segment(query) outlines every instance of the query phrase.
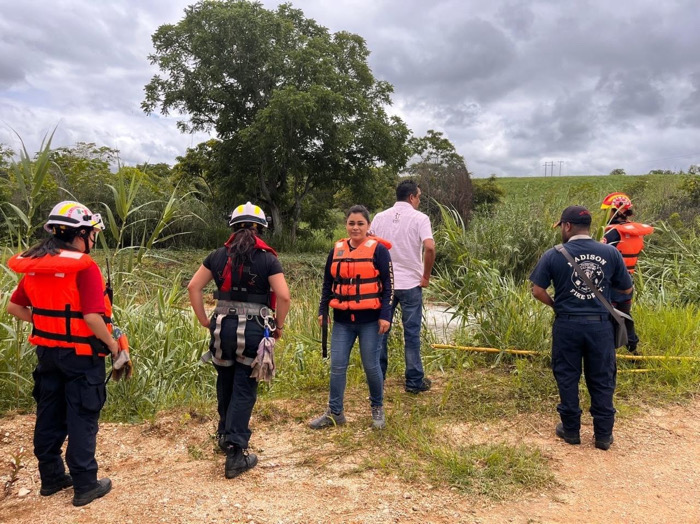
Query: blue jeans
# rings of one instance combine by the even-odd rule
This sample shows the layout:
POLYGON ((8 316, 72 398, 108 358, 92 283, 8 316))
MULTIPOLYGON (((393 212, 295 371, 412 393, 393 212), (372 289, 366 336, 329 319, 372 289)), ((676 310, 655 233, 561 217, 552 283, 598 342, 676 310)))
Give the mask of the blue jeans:
POLYGON ((554 323, 552 333, 552 366, 560 396, 560 402, 557 407, 566 433, 578 433, 580 428, 579 382, 583 370, 591 401, 590 412, 593 418, 594 431, 596 438, 605 438, 612 435, 615 413, 613 398, 616 385, 616 362, 613 326, 612 321, 607 319, 597 321, 580 318, 559 316, 554 323))
POLYGON ((383 406, 383 381, 379 363, 378 342, 378 322, 352 324, 336 322, 333 325, 331 341, 331 368, 329 406, 332 412, 337 414, 343 412, 343 401, 346 384, 346 376, 350 353, 355 341, 359 337, 360 354, 370 394, 370 401, 372 406, 383 406))
MULTIPOLYGON (((420 334, 422 322, 422 288, 420 286, 405 290, 394 289, 394 299, 392 305, 392 320, 397 306, 401 305, 402 321, 404 333, 405 359, 405 386, 418 388, 422 385, 424 374, 420 353, 421 345, 420 334)), ((388 332, 379 339, 379 359, 383 377, 385 378, 388 364, 388 332)))

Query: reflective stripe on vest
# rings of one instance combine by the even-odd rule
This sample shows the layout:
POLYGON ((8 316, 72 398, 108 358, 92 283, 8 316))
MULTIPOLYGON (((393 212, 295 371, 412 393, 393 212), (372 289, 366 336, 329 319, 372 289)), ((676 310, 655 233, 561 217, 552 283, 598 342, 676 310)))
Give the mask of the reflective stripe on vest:
POLYGON ((378 269, 374 266, 374 254, 379 241, 370 237, 356 248, 351 251, 348 239, 339 240, 335 245, 330 271, 333 279, 332 286, 332 297, 328 305, 334 309, 349 310, 381 309, 382 287, 378 269))
MULTIPOLYGON (((97 338, 84 320, 76 281, 78 272, 90 267, 94 262, 87 254, 62 249, 57 256, 48 255, 38 258, 26 258, 19 255, 12 256, 7 265, 15 272, 25 274, 23 283, 25 291, 32 305, 32 332, 29 337, 29 342, 37 346, 73 348, 78 355, 85 356, 101 355, 106 356, 109 352, 105 345, 97 338)), ((105 314, 103 318, 107 324, 108 332, 112 332, 111 319, 112 308, 110 300, 105 293, 105 314)))

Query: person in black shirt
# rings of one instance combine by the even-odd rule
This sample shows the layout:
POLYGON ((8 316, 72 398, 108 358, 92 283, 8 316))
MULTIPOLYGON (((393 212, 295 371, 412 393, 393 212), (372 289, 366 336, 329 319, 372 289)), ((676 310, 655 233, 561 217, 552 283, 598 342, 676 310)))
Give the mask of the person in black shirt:
POLYGON ((327 410, 308 425, 314 430, 345 423, 343 401, 346 383, 346 374, 351 350, 356 339, 359 339, 360 353, 369 389, 373 428, 377 429, 385 428, 385 416, 383 406, 383 380, 379 358, 379 336, 389 331, 392 312, 393 276, 389 251, 390 244, 381 238, 368 236, 369 224, 369 211, 363 206, 356 205, 350 208, 346 216, 346 227, 349 238, 338 240, 329 254, 326 265, 318 318, 320 325, 328 314, 329 307, 334 309, 334 322, 331 341, 331 369, 329 403, 327 410))
MULTIPOLYGON (((561 420, 556 429, 556 435, 570 444, 580 444, 580 411, 578 387, 582 371, 582 360, 588 390, 590 394, 596 449, 608 450, 613 441, 614 409, 613 398, 616 382, 616 363, 613 320, 607 310, 569 264, 564 256, 552 247, 542 256, 529 278, 532 283, 532 294, 536 299, 553 308, 556 315, 552 331, 552 366, 561 401, 557 407, 561 420), (547 287, 554 284, 554 299, 547 292, 547 287)), ((585 207, 571 206, 565 209, 555 227, 561 227, 562 240, 566 249, 605 297, 609 301, 613 289, 626 294, 632 293, 632 282, 620 253, 613 247, 594 241, 590 236, 591 214, 585 207)))
POLYGON ((210 351, 203 356, 203 360, 212 361, 217 372, 217 396, 220 421, 218 427, 219 445, 226 454, 225 478, 232 478, 255 466, 257 462, 257 455, 247 452, 250 435, 249 422, 257 396, 257 380, 251 377, 253 360, 256 356, 258 346, 264 336, 264 323, 274 310, 276 327, 271 333, 276 339, 281 336, 290 304, 290 293, 275 251, 259 238, 263 227, 267 227, 267 219, 260 208, 249 202, 234 209, 229 224, 233 229, 233 233, 225 245, 208 255, 189 283, 188 290, 191 305, 200 324, 211 331, 210 351), (218 304, 210 320, 207 316, 203 302, 203 289, 212 279, 218 288, 214 295, 218 304))

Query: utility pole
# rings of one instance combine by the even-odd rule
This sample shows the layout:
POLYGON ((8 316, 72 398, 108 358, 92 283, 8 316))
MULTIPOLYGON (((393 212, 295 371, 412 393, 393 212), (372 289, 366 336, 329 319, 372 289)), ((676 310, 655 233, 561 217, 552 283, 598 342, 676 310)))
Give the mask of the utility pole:
POLYGON ((545 178, 547 175, 547 167, 551 168, 550 169, 550 176, 553 176, 554 161, 549 161, 551 162, 546 162, 543 164, 545 173, 544 174, 545 178))
POLYGON ((565 162, 560 160, 559 162, 558 160, 559 164, 559 176, 561 176, 561 174, 562 164, 565 162))

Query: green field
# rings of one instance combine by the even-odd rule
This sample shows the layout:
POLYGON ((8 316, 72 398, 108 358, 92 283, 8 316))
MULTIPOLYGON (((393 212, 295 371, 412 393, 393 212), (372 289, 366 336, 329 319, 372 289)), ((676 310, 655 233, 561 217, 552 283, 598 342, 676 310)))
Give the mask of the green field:
MULTIPOLYGON (((587 177, 499 179, 494 182, 505 192, 500 202, 476 209, 467 225, 446 209, 436 232, 438 262, 428 295, 430 301, 454 307, 459 325, 452 338, 455 344, 536 350, 534 358, 518 358, 505 353, 485 356, 457 350, 431 349, 437 335, 425 329, 422 346, 426 371, 439 385, 434 393, 407 400, 400 387, 403 371, 399 326, 391 333, 387 395, 392 411, 387 430, 367 437, 364 426, 350 425, 327 438, 348 451, 368 445, 374 450, 365 466, 396 473, 409 480, 426 472, 432 482, 499 497, 518 489, 532 489, 552 482, 547 463, 538 450, 496 442, 488 446, 455 447, 441 436, 444 428, 458 422, 480 424, 528 413, 554 413, 557 395, 549 364, 551 312, 531 297, 526 277, 541 254, 558 241, 553 225, 563 208, 571 204, 587 205, 594 213, 594 226, 603 225, 598 203, 611 191, 622 190, 631 194, 639 220, 652 223, 657 229, 642 257, 635 280, 637 298, 633 310, 641 340, 641 354, 670 357, 647 362, 620 361, 616 404, 623 418, 645 404, 685 401, 700 392, 700 363, 673 359, 676 355, 700 357, 696 342, 700 337, 700 245, 696 237, 698 205, 683 176, 587 177)), ((129 335, 136 372, 132 381, 111 384, 103 419, 131 422, 153 419, 162 410, 177 409, 215 413, 214 369, 198 362, 208 343, 208 332, 199 326, 187 303, 185 285, 209 250, 185 251, 148 249, 139 263, 128 249, 115 254, 115 320, 129 335)), ((278 375, 270 386, 263 386, 256 412, 262 423, 283 423, 309 420, 326 403, 329 376, 328 362, 322 359, 316 312, 327 246, 314 253, 280 253, 294 299, 283 341, 276 346, 278 375), (276 409, 277 402, 303 398, 298 411, 276 409)), ((0 412, 30 412, 33 408, 31 373, 35 359, 26 339, 30 326, 21 325, 4 311, 17 277, 0 265, 0 412)), ((358 353, 354 352, 348 378, 348 400, 360 406, 367 393, 358 353)), ((582 386, 584 409, 589 401, 582 386)), ((2 261, 13 251, 5 248, 2 261)))

